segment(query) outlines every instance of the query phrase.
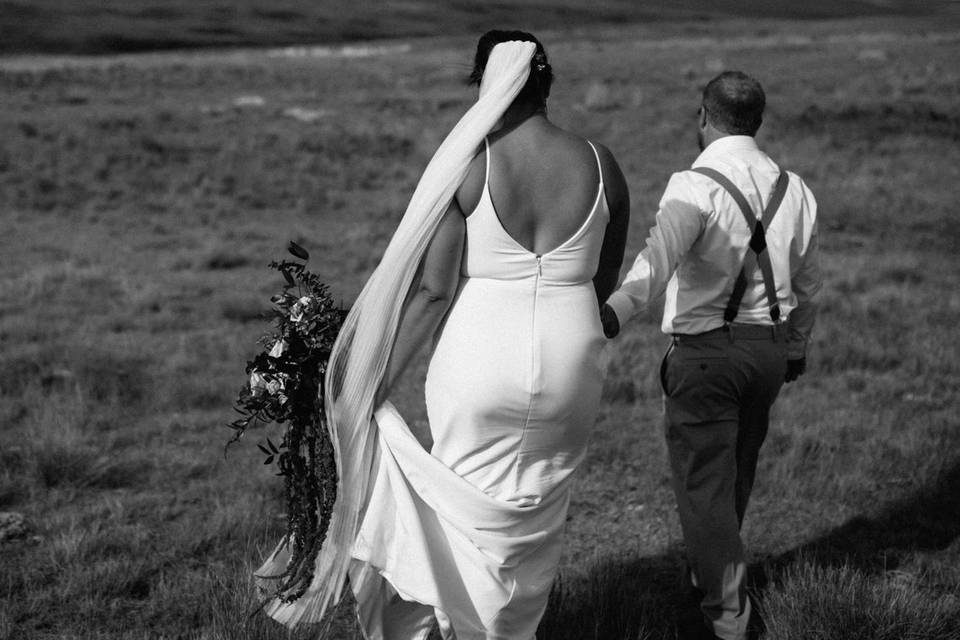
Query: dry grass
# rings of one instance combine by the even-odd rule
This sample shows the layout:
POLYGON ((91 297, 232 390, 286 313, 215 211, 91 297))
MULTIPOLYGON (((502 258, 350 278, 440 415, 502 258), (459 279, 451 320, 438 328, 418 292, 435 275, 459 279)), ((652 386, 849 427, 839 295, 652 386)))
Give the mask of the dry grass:
MULTIPOLYGON (((110 58, 67 65, 0 61, 0 132, 0 207, 5 225, 0 249, 0 510, 26 513, 31 535, 0 546, 0 638, 286 638, 285 631, 249 612, 255 607, 249 575, 281 531, 280 488, 250 441, 222 456, 232 398, 262 325, 256 318, 276 284, 264 267, 292 239, 312 250, 314 266, 348 302, 374 266, 426 159, 472 96, 460 83, 469 57, 470 38, 416 42, 408 53, 362 59, 278 58, 255 52, 110 58), (309 123, 290 115, 292 107, 323 112, 309 123)), ((948 23, 870 21, 593 27, 578 34, 545 34, 557 74, 551 118, 613 148, 631 184, 635 212, 627 251, 639 251, 667 177, 696 156, 690 128, 699 86, 722 67, 744 67, 764 81, 771 102, 761 141, 785 165, 805 176, 820 201, 827 288, 808 374, 779 399, 744 533, 752 556, 751 581, 766 612, 770 639, 806 637, 802 615, 819 610, 823 640, 844 639, 858 619, 878 637, 910 628, 943 639, 941 619, 954 620, 960 568, 960 431, 958 427, 960 272, 953 188, 960 178, 957 29, 948 23)), ((541 635, 546 640, 675 638, 675 616, 685 602, 679 576, 682 558, 661 433, 657 366, 664 347, 655 310, 628 329, 613 351, 604 405, 571 507, 567 554, 541 635)), ((408 415, 423 427, 422 383, 412 379, 405 390, 408 415)), ((357 637, 345 607, 332 636, 357 637)))
POLYGON ((788 568, 780 583, 765 594, 763 610, 766 627, 766 637, 772 640, 787 640, 813 638, 843 638, 851 640, 902 640, 908 638, 931 640, 955 640, 960 637, 960 598, 956 594, 944 595, 930 594, 922 588, 915 576, 893 572, 883 576, 870 575, 847 566, 836 568, 804 563, 788 568))

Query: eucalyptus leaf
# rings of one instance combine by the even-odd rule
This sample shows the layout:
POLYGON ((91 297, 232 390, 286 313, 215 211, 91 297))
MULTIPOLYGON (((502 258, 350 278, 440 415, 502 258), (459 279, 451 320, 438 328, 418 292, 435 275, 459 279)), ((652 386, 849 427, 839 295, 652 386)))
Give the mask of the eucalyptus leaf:
POLYGON ((289 252, 296 257, 305 261, 309 260, 309 253, 302 247, 296 243, 290 240, 288 247, 289 252))

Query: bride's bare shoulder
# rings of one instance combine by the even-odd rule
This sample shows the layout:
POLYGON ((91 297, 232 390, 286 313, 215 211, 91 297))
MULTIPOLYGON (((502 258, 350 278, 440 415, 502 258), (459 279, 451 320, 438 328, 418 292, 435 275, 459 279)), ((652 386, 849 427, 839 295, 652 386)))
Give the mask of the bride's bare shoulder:
MULTIPOLYGON (((571 165, 589 169, 596 166, 596 159, 590 141, 581 135, 563 129, 557 128, 556 133, 553 137, 556 151, 553 155, 557 163, 570 167, 571 165)), ((599 145, 594 144, 599 152, 599 145)))

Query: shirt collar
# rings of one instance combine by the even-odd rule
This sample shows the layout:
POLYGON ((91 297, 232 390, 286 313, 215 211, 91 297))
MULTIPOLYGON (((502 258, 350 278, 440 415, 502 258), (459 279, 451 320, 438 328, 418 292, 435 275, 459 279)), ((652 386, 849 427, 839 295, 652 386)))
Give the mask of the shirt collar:
POLYGON ((720 156, 731 155, 738 155, 745 152, 755 152, 759 150, 755 138, 751 136, 743 135, 730 135, 716 139, 704 149, 694 162, 692 166, 700 166, 708 163, 710 159, 720 156))

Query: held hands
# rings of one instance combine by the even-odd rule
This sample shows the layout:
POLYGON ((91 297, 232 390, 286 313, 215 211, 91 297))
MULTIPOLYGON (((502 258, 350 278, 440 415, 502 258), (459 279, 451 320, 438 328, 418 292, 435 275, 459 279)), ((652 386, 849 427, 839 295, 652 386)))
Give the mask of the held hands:
POLYGON ((611 339, 617 336, 620 330, 620 324, 615 312, 608 304, 603 304, 600 311, 601 321, 605 337, 611 339))
POLYGON ((803 357, 798 359, 791 359, 787 361, 787 367, 785 375, 785 382, 789 383, 795 380, 806 371, 806 358, 803 357))

